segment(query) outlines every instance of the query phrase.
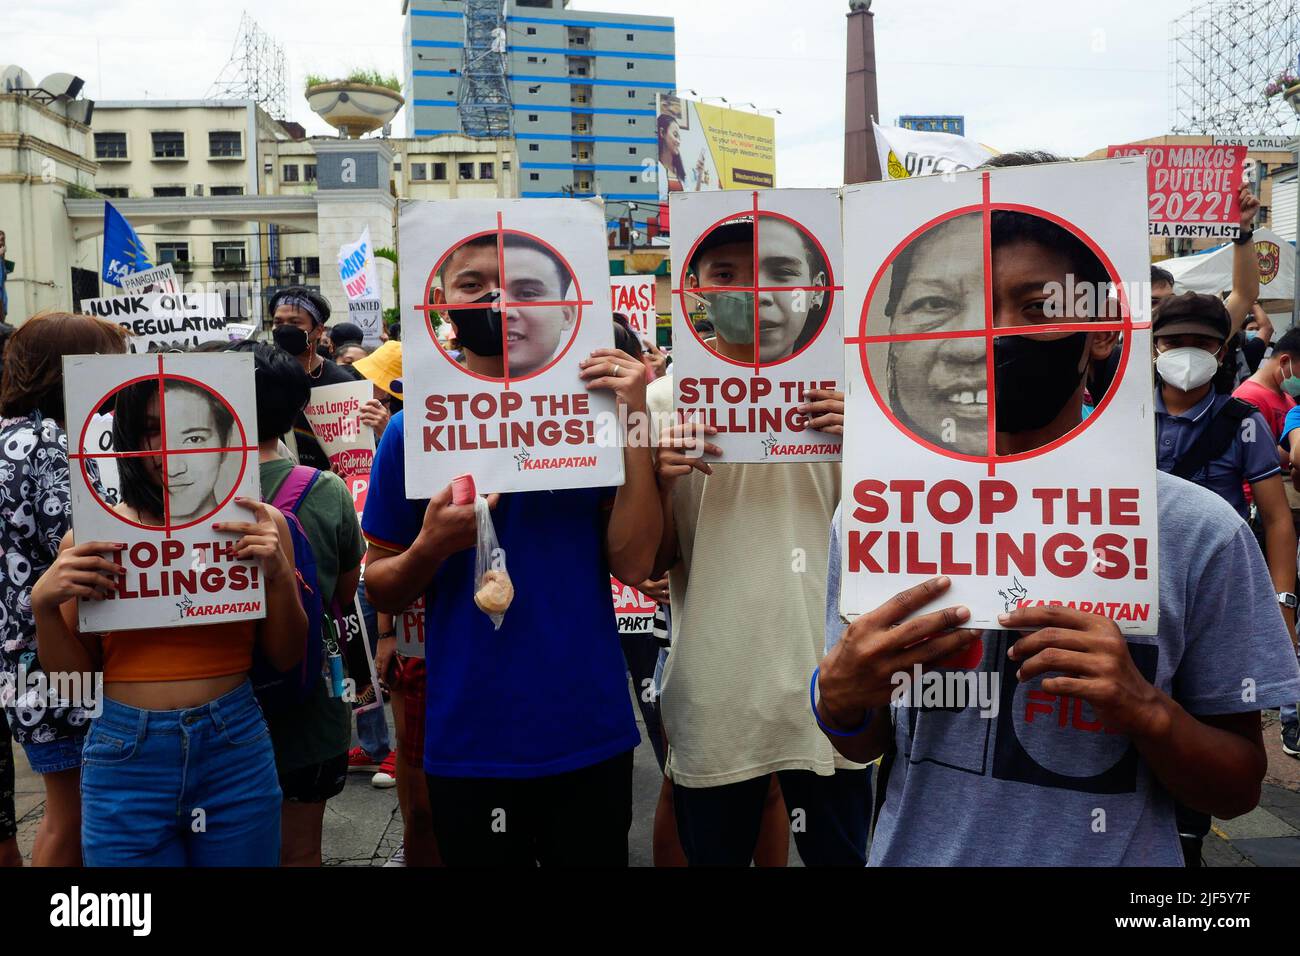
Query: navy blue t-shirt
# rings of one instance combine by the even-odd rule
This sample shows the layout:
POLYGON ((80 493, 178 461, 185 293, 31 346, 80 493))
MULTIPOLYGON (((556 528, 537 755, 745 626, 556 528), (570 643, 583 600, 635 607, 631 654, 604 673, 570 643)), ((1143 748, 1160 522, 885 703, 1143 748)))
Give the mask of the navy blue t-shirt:
MULTIPOLYGON (((433 776, 527 778, 557 774, 586 767, 633 749, 639 742, 613 606, 604 547, 604 521, 610 488, 503 494, 491 515, 515 594, 499 631, 474 603, 475 548, 450 556, 439 569, 426 596, 425 647, 427 669, 425 771, 433 776)), ((428 500, 406 500, 402 412, 387 427, 375 456, 362 524, 365 537, 379 547, 400 551, 413 544, 421 528, 428 500)))

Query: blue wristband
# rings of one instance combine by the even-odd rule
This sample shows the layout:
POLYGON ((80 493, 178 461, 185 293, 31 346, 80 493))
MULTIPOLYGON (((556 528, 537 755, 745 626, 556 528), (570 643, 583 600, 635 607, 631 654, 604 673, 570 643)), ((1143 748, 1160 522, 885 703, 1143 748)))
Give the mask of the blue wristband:
POLYGON ((840 737, 855 737, 864 732, 869 726, 874 716, 874 710, 869 710, 863 723, 855 729, 848 731, 843 731, 832 728, 823 722, 818 712, 816 698, 816 689, 820 668, 814 670, 810 684, 810 703, 814 717, 820 729, 828 735, 840 737))

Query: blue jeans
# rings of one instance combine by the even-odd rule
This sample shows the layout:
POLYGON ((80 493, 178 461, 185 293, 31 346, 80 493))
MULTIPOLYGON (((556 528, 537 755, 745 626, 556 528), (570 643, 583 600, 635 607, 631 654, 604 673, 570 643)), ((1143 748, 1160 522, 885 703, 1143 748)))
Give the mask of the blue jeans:
POLYGON ((85 740, 81 780, 83 853, 86 866, 279 866, 281 795, 269 731, 248 681, 240 687, 206 704, 185 710, 159 711, 137 709, 105 697, 102 715, 93 721, 85 740))
MULTIPOLYGON (((380 706, 356 715, 356 721, 358 742, 369 757, 381 761, 386 757, 391 748, 384 706, 380 706)), ((367 638, 370 644, 371 655, 375 654, 378 638, 377 613, 368 603, 363 582, 358 590, 367 638)), ((374 692, 382 698, 381 690, 376 687, 374 692)))
POLYGON ((1291 703, 1280 706, 1280 721, 1281 725, 1284 729, 1295 725, 1300 722, 1300 714, 1298 711, 1297 704, 1291 703))

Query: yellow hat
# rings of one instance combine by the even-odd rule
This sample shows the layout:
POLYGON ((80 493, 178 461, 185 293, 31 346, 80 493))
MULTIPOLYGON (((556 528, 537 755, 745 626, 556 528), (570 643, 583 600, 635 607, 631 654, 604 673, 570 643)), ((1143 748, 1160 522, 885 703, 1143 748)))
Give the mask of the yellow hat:
POLYGON ((390 340, 382 345, 371 354, 353 363, 353 368, 379 388, 403 401, 402 366, 402 347, 400 341, 390 340))

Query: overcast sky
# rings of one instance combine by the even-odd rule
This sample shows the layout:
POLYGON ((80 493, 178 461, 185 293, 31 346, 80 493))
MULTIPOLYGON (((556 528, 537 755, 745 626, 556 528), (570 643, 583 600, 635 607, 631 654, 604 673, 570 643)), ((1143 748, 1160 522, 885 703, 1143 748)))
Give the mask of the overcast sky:
MULTIPOLYGON (((969 135, 1000 150, 1036 146, 1070 155, 1165 132, 1170 122, 1167 71, 1169 24, 1191 6, 1190 0, 1092 0, 999 0, 994 4, 957 0, 879 0, 874 4, 881 113, 887 124, 906 113, 964 114, 969 135)), ((572 0, 571 9, 654 14, 676 17, 678 87, 783 111, 777 118, 778 186, 830 186, 842 182, 846 0, 572 0)), ((21 0, 0 6, 0 63, 17 62, 36 77, 67 70, 86 78, 86 95, 96 100, 203 97, 229 58, 241 15, 238 6, 223 0, 97 0, 21 0)), ((259 0, 254 16, 285 47, 291 116, 316 134, 330 131, 307 107, 301 92, 307 72, 335 73, 361 66, 402 73, 400 0, 292 0, 259 0)))

